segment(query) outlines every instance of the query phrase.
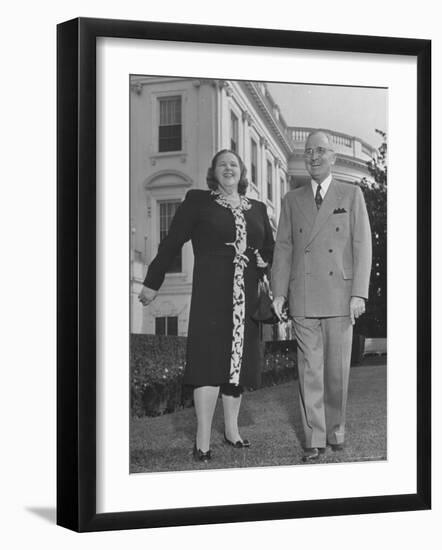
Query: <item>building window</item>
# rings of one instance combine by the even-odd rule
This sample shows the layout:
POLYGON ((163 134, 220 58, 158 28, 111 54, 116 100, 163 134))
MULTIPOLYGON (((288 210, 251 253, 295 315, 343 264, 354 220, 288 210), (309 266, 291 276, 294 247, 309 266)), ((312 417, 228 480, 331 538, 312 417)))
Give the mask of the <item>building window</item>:
POLYGON ((267 161, 267 199, 272 202, 273 200, 273 184, 272 165, 270 161, 267 161))
POLYGON ((252 182, 256 185, 258 185, 258 147, 256 142, 252 139, 251 140, 251 176, 252 182))
POLYGON ((178 316, 172 317, 155 317, 155 335, 167 335, 178 336, 178 316))
POLYGON ((182 98, 180 96, 159 99, 159 141, 158 148, 159 152, 178 151, 182 150, 182 98))
MULTIPOLYGON (((159 203, 159 217, 160 225, 159 230, 160 242, 165 238, 169 230, 171 222, 177 210, 181 203, 178 201, 167 201, 159 203)), ((170 273, 180 273, 182 270, 182 256, 180 251, 174 259, 167 272, 170 273)))
POLYGON ((231 139, 230 140, 230 149, 235 152, 237 153, 238 151, 238 119, 235 114, 231 110, 231 118, 230 135, 231 139))
POLYGON ((285 182, 283 178, 280 178, 280 195, 282 198, 285 194, 285 182))

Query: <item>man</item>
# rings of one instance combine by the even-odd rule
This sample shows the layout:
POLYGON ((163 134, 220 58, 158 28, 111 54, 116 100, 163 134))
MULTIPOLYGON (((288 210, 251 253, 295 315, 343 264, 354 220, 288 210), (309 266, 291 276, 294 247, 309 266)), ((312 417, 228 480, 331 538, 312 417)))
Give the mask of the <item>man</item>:
POLYGON ((350 367, 353 325, 358 317, 364 313, 368 291, 371 266, 371 232, 363 194, 358 186, 337 181, 332 176, 335 155, 330 138, 323 131, 314 131, 307 138, 304 156, 306 168, 312 178, 310 183, 287 193, 283 200, 277 235, 272 271, 273 308, 281 319, 284 301, 288 300, 290 314, 293 319, 298 348, 299 391, 302 420, 305 437, 303 461, 314 461, 324 452, 328 443, 335 452, 343 449, 345 434, 345 415, 350 367))

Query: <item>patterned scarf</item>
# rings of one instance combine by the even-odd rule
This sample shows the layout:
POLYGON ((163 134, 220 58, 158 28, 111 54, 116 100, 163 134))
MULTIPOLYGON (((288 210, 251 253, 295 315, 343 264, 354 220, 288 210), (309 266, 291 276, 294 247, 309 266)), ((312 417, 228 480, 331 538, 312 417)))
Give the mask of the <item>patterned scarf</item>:
POLYGON ((236 237, 234 242, 225 243, 235 249, 234 264, 233 291, 233 328, 230 373, 229 382, 238 386, 239 382, 243 351, 244 341, 245 309, 245 294, 244 271, 249 260, 245 253, 247 246, 247 240, 246 223, 244 215, 244 211, 248 210, 252 207, 249 201, 245 196, 240 196, 240 202, 238 206, 234 207, 218 192, 212 191, 216 203, 228 209, 233 213, 236 231, 236 237))

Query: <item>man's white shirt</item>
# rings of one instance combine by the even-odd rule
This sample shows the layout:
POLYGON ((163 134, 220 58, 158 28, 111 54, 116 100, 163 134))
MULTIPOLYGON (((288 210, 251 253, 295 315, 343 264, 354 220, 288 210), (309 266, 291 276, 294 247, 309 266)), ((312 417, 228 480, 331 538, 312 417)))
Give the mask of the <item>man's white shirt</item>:
MULTIPOLYGON (((322 199, 324 199, 330 184, 332 180, 332 175, 330 174, 321 184, 321 188, 320 192, 322 199)), ((316 195, 316 193, 318 185, 312 178, 311 183, 314 198, 316 195)))

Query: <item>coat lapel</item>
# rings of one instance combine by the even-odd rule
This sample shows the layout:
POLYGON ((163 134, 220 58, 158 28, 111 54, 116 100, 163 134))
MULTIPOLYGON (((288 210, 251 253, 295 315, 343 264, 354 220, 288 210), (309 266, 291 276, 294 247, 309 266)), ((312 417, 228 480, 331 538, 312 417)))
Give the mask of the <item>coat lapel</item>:
MULTIPOLYGON (((341 195, 334 180, 332 180, 329 187, 325 197, 315 219, 310 235, 307 242, 307 245, 310 244, 319 232, 329 217, 333 212, 334 209, 338 207, 341 199, 341 195)), ((316 204, 315 207, 316 210, 316 204)))
POLYGON ((296 197, 299 207, 308 224, 310 231, 313 226, 315 219, 317 216, 317 208, 314 199, 312 190, 310 182, 302 187, 302 189, 296 197))

